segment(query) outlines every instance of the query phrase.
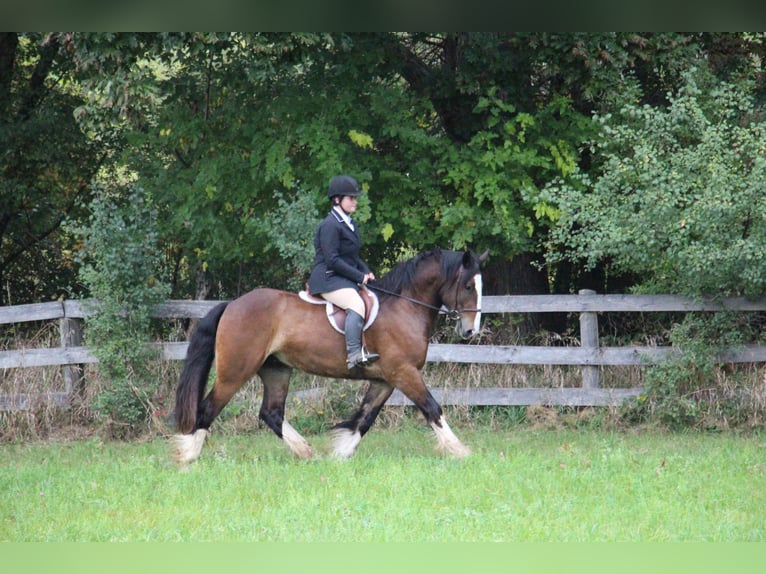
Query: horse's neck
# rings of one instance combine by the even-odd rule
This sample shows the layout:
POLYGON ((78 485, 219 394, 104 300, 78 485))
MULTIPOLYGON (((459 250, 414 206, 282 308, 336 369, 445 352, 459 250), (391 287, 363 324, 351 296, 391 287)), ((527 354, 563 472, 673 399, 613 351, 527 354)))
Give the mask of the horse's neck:
MULTIPOLYGON (((443 287, 444 282, 441 276, 437 271, 420 277, 411 288, 410 296, 432 307, 440 308, 441 300, 440 292, 443 287)), ((429 309, 429 312, 433 313, 433 309, 429 309)))

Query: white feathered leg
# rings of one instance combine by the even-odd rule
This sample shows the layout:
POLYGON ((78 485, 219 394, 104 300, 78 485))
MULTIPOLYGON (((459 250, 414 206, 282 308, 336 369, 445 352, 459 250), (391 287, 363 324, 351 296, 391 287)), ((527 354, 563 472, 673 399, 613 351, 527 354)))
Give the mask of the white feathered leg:
POLYGON ((361 433, 358 431, 353 432, 349 429, 343 428, 332 430, 333 440, 333 450, 332 454, 334 458, 341 459, 349 459, 354 453, 361 440, 361 433))
POLYGON ((173 455, 174 460, 181 466, 185 466, 196 460, 200 455, 209 431, 205 429, 199 429, 190 434, 177 434, 172 437, 173 455))
POLYGON ((470 448, 463 444, 454 434, 442 415, 438 422, 430 425, 434 431, 436 436, 438 449, 454 457, 459 458, 467 457, 471 453, 470 448))
POLYGON ((282 421, 282 439, 286 445, 295 456, 302 459, 310 459, 313 455, 313 449, 301 434, 285 420, 282 421))

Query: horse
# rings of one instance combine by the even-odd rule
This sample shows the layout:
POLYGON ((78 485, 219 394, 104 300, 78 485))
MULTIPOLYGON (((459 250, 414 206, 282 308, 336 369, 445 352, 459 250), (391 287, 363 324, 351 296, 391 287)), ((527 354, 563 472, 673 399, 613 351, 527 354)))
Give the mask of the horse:
POLYGON ((368 380, 368 386, 358 409, 352 417, 333 426, 332 456, 342 459, 351 457, 395 388, 399 389, 420 410, 436 436, 438 450, 457 458, 468 456, 471 450, 458 439, 448 425, 441 407, 425 385, 421 372, 425 363, 429 341, 440 312, 446 311, 457 320, 456 330, 466 339, 476 334, 480 328, 482 288, 480 267, 488 253, 478 256, 472 251, 450 251, 437 248, 398 263, 384 276, 369 286, 378 293, 379 303, 378 317, 365 333, 366 347, 381 356, 377 362, 364 367, 346 368, 345 337, 330 327, 324 307, 305 302, 295 293, 269 288, 257 288, 232 301, 220 303, 200 320, 191 338, 176 391, 175 420, 177 433, 172 438, 174 459, 183 467, 196 460, 200 455, 212 423, 237 391, 256 373, 262 380, 263 394, 259 417, 297 458, 306 459, 315 456, 312 447, 286 419, 285 410, 291 372, 295 369, 323 377, 368 380), (210 392, 204 396, 213 360, 216 366, 215 380, 210 392))

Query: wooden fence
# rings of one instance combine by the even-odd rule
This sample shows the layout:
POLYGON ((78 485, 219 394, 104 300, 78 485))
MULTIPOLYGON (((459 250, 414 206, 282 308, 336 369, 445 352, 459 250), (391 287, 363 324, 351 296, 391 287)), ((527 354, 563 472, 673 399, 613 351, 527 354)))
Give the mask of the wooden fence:
MULTIPOLYGON (((542 404, 574 406, 602 406, 615 405, 641 394, 642 388, 601 388, 600 375, 602 367, 621 365, 644 365, 656 363, 679 351, 675 348, 639 346, 607 347, 599 346, 598 313, 617 312, 766 311, 766 298, 757 299, 733 298, 699 300, 670 295, 600 295, 585 289, 576 295, 528 295, 484 296, 482 313, 538 313, 553 312, 580 313, 580 346, 559 347, 537 346, 504 346, 437 344, 430 345, 427 357, 428 362, 492 364, 557 365, 581 366, 583 385, 579 388, 496 388, 432 389, 435 398, 443 404, 498 405, 519 405, 542 404)), ((75 300, 0 308, 0 325, 33 321, 60 321, 61 346, 55 348, 0 351, 0 369, 48 366, 62 366, 66 389, 62 392, 49 394, 48 399, 62 405, 67 403, 73 391, 82 380, 83 365, 98 362, 92 352, 82 345, 81 324, 86 313, 83 302, 75 300)), ((152 315, 160 319, 202 318, 218 301, 175 301, 160 304, 152 315)), ((723 351, 717 358, 721 363, 766 362, 766 346, 746 345, 723 351)), ((35 397, 25 393, 0 394, 0 410, 25 409, 35 397)), ((183 360, 188 343, 159 343, 164 360, 183 360)), ((402 405, 411 403, 397 390, 387 404, 402 405)))

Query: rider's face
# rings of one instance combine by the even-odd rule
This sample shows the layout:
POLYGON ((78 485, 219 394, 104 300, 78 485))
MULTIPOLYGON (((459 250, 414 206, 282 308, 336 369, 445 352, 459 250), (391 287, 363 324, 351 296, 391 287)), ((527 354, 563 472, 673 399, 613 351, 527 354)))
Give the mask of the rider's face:
POLYGON ((357 197, 349 196, 343 196, 340 203, 341 208, 348 214, 354 213, 357 207, 357 197))

